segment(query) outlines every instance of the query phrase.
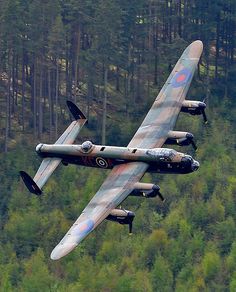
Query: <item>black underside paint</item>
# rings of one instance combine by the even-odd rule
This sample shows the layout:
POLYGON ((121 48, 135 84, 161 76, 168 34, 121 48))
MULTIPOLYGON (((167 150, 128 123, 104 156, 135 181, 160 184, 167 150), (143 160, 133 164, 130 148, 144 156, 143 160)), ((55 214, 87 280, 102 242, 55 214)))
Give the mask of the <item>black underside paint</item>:
MULTIPOLYGON (((61 158, 62 160, 62 164, 64 165, 71 164, 80 165, 88 167, 92 167, 106 169, 111 169, 115 166, 133 161, 128 160, 105 158, 85 156, 76 156, 60 155, 56 155, 56 157, 61 158)), ((191 167, 186 167, 188 166, 181 164, 183 163, 160 162, 155 161, 153 162, 147 162, 150 166, 147 171, 147 172, 156 173, 167 173, 180 174, 184 174, 192 172, 191 167)), ((45 157, 55 157, 55 155, 56 154, 50 155, 46 154, 45 157)))

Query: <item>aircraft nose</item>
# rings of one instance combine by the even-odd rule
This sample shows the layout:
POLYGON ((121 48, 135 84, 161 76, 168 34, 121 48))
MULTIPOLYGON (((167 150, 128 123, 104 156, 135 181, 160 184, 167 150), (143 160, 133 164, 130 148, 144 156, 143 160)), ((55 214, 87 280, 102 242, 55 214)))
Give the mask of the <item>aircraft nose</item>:
POLYGON ((198 169, 200 165, 198 161, 194 160, 191 167, 192 167, 193 172, 194 171, 198 170, 198 169))
POLYGON ((63 244, 60 244, 55 247, 52 252, 50 256, 51 259, 53 260, 57 260, 66 255, 76 247, 78 245, 75 243, 67 243, 63 244))
POLYGON ((189 168, 192 164, 192 160, 191 156, 187 155, 183 155, 185 156, 181 159, 181 161, 184 166, 189 168))

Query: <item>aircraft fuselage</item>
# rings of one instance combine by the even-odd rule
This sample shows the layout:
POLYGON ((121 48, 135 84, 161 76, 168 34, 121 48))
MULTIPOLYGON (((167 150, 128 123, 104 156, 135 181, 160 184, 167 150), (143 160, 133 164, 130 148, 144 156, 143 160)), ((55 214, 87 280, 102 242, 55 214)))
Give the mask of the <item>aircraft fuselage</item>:
POLYGON ((117 165, 137 161, 145 162, 149 164, 148 172, 159 173, 178 173, 182 174, 186 173, 190 173, 198 169, 199 163, 196 161, 189 155, 184 154, 168 148, 160 148, 146 149, 123 147, 95 145, 88 141, 87 141, 80 145, 58 145, 40 144, 36 147, 36 151, 40 157, 54 157, 61 158, 64 165, 73 164, 106 169, 111 169, 117 165))

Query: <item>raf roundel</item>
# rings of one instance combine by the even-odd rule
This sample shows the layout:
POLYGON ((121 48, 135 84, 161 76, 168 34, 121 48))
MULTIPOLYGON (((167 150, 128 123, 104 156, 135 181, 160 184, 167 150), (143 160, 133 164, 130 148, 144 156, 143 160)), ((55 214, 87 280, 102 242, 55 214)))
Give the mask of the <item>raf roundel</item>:
POLYGON ((107 168, 108 166, 108 164, 106 160, 100 157, 97 157, 96 160, 97 165, 102 168, 107 168))
POLYGON ((81 223, 77 226, 76 226, 72 232, 73 235, 76 235, 82 237, 86 235, 93 229, 94 225, 94 224, 93 220, 89 219, 81 223))
POLYGON ((172 87, 176 88, 181 87, 188 82, 192 75, 191 71, 189 69, 185 68, 183 69, 176 74, 173 78, 172 83, 171 81, 172 87))

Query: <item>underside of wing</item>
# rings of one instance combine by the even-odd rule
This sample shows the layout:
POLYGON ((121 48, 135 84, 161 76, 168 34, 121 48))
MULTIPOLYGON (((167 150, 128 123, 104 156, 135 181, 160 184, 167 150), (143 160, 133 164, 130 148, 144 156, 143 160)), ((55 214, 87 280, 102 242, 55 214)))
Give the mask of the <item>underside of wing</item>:
POLYGON ((134 190, 134 184, 140 180, 148 168, 148 164, 141 162, 132 162, 126 164, 120 165, 113 168, 113 169, 101 187, 83 211, 82 213, 73 225, 60 242, 54 249, 51 254, 51 259, 55 260, 59 259, 67 254, 71 251, 93 230, 109 215, 112 210, 122 203, 122 201, 134 190))
POLYGON ((130 142, 128 146, 129 147, 149 148, 160 147, 164 144, 169 131, 173 129, 180 111, 183 102, 185 98, 191 82, 202 52, 203 46, 201 41, 195 41, 186 48, 170 75, 155 101, 140 127, 130 142))

